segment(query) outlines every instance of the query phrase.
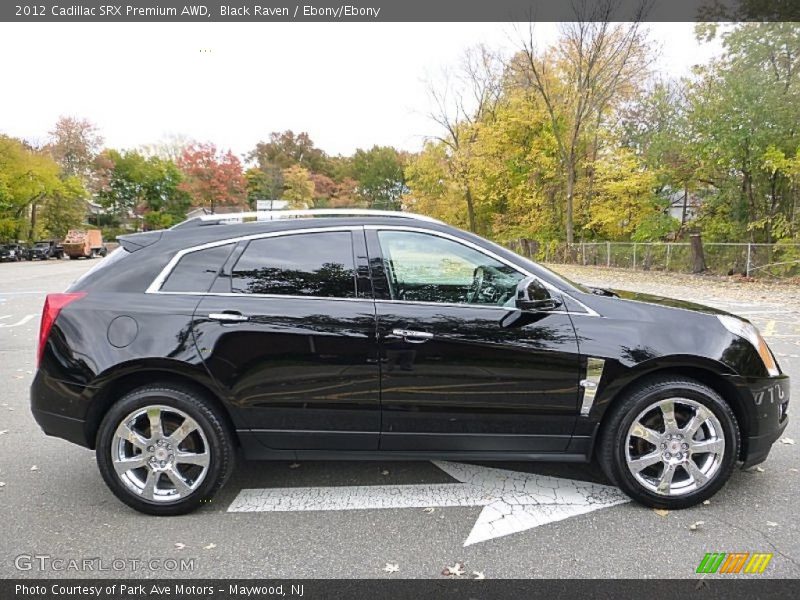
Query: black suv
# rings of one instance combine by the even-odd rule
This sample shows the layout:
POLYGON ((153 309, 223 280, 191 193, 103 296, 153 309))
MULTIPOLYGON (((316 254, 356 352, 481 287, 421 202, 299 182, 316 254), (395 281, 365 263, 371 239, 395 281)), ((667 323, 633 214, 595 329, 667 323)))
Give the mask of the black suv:
POLYGON ((708 307, 652 296, 583 287, 484 239, 421 216, 374 211, 288 211, 275 219, 231 223, 232 215, 200 217, 167 230, 122 236, 120 248, 61 294, 50 294, 45 302, 39 340, 39 368, 30 392, 33 414, 45 432, 94 449, 103 478, 121 500, 140 511, 156 514, 184 514, 212 496, 231 474, 236 447, 249 459, 406 459, 598 461, 608 477, 636 500, 653 507, 682 508, 707 499, 724 485, 736 463, 747 466, 763 461, 788 422, 789 383, 757 329, 745 320, 708 307))
POLYGON ((0 245, 0 262, 19 262, 25 257, 26 251, 24 247, 19 244, 7 244, 3 245, 0 245))
POLYGON ((28 251, 27 254, 27 260, 47 260, 50 258, 62 259, 64 255, 63 247, 62 247, 54 240, 37 241, 28 251))

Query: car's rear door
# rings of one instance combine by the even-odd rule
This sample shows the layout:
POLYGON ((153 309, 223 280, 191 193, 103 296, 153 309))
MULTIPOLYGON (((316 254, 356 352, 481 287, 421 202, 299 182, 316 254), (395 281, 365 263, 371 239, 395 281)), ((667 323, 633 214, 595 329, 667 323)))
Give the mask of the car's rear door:
POLYGON ((448 234, 408 227, 366 226, 376 303, 382 370, 382 450, 482 452, 562 452, 567 449, 578 413, 580 360, 576 336, 568 313, 562 309, 536 314, 521 313, 514 307, 515 284, 527 274, 488 252, 448 234))
POLYGON ((206 365, 224 395, 236 406, 238 418, 264 445, 276 449, 322 449, 377 450, 380 421, 379 375, 375 329, 376 323, 368 271, 364 233, 362 227, 333 227, 321 229, 294 230, 240 241, 232 251, 209 294, 204 297, 195 311, 194 336, 206 365))

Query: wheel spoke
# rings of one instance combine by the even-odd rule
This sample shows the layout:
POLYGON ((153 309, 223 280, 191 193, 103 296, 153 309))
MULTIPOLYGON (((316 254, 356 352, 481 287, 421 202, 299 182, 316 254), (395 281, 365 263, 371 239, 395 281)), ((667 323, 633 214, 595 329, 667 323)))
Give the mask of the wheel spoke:
POLYGON ((662 461, 661 454, 658 450, 636 459, 631 460, 627 463, 633 472, 639 472, 646 468, 662 461))
POLYGON ((672 464, 665 464, 665 467, 660 478, 658 479, 657 492, 663 494, 668 494, 670 490, 672 482, 676 469, 676 465, 672 464))
POLYGON ((678 429, 677 422, 675 418, 674 403, 672 399, 662 401, 659 405, 660 410, 661 410, 665 427, 665 431, 670 432, 678 429))
POLYGON ((173 467, 165 471, 167 476, 174 485, 176 491, 181 497, 189 494, 192 490, 190 486, 179 472, 173 467))
POLYGON ((156 474, 152 471, 148 469, 147 476, 144 487, 142 491, 142 496, 150 500, 153 500, 155 496, 155 487, 157 479, 161 476, 156 474))
POLYGON ((700 487, 705 484, 708 480, 708 478, 691 459, 684 464, 684 468, 686 471, 692 478, 697 486, 700 487))
POLYGON ((170 441, 177 445, 181 443, 186 437, 199 428, 198 424, 193 419, 186 417, 180 427, 177 428, 170 436, 170 441))
POLYGON ((684 426, 683 431, 685 438, 691 440, 697 432, 700 427, 708 420, 712 413, 706 408, 701 406, 696 409, 695 413, 686 425, 684 426))
POLYGON ((698 441, 690 440, 690 446, 692 453, 696 454, 703 453, 707 453, 718 454, 724 451, 724 441, 720 439, 713 439, 698 441))
POLYGON ((151 433, 150 435, 151 439, 156 440, 163 437, 163 431, 161 417, 161 409, 158 407, 150 407, 147 411, 147 415, 149 419, 151 433))
POLYGON ((661 437, 659 433, 637 422, 631 430, 631 435, 640 438, 657 447, 660 442, 661 437))
POLYGON ((148 440, 130 428, 127 424, 128 423, 122 422, 116 430, 115 435, 120 438, 129 442, 136 447, 142 450, 145 450, 148 444, 148 440))
POLYGON ((175 462, 181 464, 185 464, 203 466, 207 466, 209 463, 209 456, 207 452, 198 453, 184 452, 178 452, 175 457, 175 462))
POLYGON ((118 474, 121 475, 133 469, 145 467, 147 463, 147 459, 145 455, 137 455, 137 456, 126 458, 113 458, 113 464, 115 469, 118 474))

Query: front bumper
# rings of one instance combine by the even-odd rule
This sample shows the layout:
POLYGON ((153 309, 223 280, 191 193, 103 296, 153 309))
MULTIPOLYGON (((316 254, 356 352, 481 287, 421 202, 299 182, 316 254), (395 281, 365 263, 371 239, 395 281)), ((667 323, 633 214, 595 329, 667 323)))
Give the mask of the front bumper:
POLYGON ((790 393, 790 381, 788 376, 782 376, 747 381, 746 387, 749 393, 745 394, 745 401, 752 403, 749 413, 752 417, 752 421, 747 429, 749 433, 743 441, 742 468, 748 468, 766 460, 774 442, 780 438, 788 424, 788 412, 790 393))

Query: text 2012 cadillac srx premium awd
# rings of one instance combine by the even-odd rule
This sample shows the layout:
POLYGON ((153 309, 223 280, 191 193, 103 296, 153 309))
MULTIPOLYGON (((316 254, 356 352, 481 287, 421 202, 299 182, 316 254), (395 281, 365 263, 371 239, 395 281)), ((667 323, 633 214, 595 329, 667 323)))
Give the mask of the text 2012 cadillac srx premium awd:
POLYGON ((418 215, 372 211, 291 211, 271 220, 231 223, 231 215, 200 217, 167 230, 122 236, 120 248, 60 294, 46 297, 39 338, 39 366, 31 391, 32 414, 45 432, 95 450, 101 474, 115 495, 135 509, 152 514, 184 514, 215 494, 230 476, 237 451, 251 459, 408 459, 589 461, 596 458, 608 478, 639 502, 652 507, 681 508, 706 500, 724 485, 735 466, 761 463, 788 423, 789 381, 756 328, 747 321, 711 308, 659 297, 583 287, 482 238, 418 215))

